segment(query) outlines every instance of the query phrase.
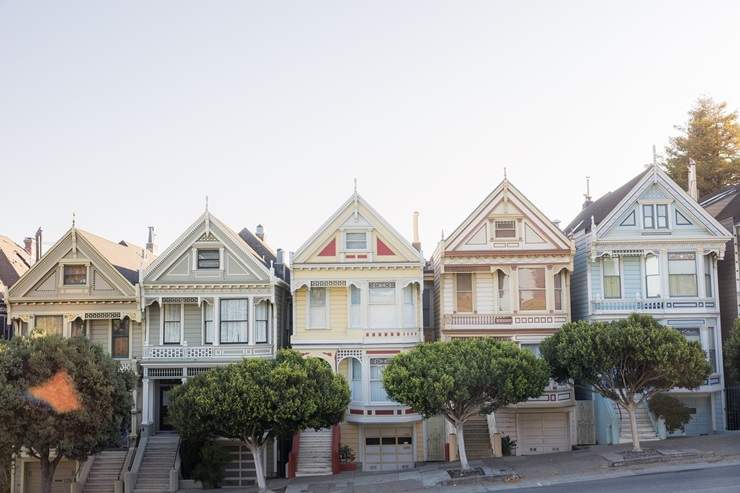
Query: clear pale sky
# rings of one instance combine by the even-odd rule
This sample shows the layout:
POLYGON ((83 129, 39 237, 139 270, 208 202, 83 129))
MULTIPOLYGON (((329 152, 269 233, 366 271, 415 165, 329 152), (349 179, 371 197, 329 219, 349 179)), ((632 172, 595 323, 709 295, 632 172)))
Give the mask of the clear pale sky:
POLYGON ((294 251, 352 192, 353 177, 358 177, 359 193, 410 239, 412 210, 420 210, 424 253, 430 257, 443 228, 449 234, 500 181, 506 166, 510 180, 551 218, 570 222, 582 205, 586 174, 596 197, 640 172, 656 143, 660 153, 694 101, 704 94, 740 107, 740 2, 581 2, 405 1, 267 2, 143 1, 135 2, 0 0, 0 233, 20 242, 41 226, 50 245, 69 227, 75 210, 78 226, 111 239, 144 243, 147 225, 155 226, 161 251, 204 210, 204 196, 210 196, 210 210, 234 229, 264 223, 270 244, 294 251))

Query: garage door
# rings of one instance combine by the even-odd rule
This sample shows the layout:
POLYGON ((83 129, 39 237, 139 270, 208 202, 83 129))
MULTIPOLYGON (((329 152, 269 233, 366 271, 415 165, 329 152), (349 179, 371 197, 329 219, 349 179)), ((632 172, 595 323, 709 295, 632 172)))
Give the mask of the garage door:
MULTIPOLYGON (((58 466, 55 472, 52 488, 52 493, 69 493, 71 484, 73 480, 75 465, 73 461, 63 461, 58 466)), ((24 493, 37 493, 41 491, 41 471, 39 462, 26 462, 24 469, 24 493)))
POLYGON ((712 432, 711 406, 709 396, 701 396, 699 397, 680 397, 680 399, 691 411, 691 418, 685 427, 685 435, 689 436, 696 435, 708 434, 712 432))
POLYGON ((522 455, 530 455, 564 451, 568 451, 572 448, 569 439, 568 417, 567 413, 539 413, 535 414, 518 414, 518 434, 519 438, 518 453, 522 455))
POLYGON ((363 465, 364 471, 389 471, 409 469, 413 468, 413 427, 365 427, 365 455, 363 465))

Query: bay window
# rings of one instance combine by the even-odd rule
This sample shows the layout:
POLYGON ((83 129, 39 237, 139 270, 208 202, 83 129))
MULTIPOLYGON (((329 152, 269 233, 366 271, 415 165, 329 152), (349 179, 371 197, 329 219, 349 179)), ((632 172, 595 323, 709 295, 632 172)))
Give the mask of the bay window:
POLYGON ((498 306, 499 311, 503 312, 507 312, 510 310, 509 295, 509 277, 501 271, 497 271, 497 284, 498 306))
POLYGON ((164 336, 163 340, 164 344, 180 344, 181 322, 181 305, 177 304, 164 304, 164 336))
POLYGON ((309 328, 327 328, 327 292, 326 288, 320 287, 316 287, 309 290, 309 328))
POLYGON ((349 365, 351 388, 351 399, 355 401, 362 399, 362 375, 361 364, 359 360, 355 358, 350 358, 350 365, 349 365))
POLYGON ((648 298, 661 297, 661 285, 660 274, 659 257, 650 253, 645 258, 646 295, 648 298))
POLYGON ((396 287, 395 282, 369 282, 368 315, 370 328, 392 328, 397 326, 396 319, 396 287))
POLYGON ((697 297, 696 253, 668 253, 669 284, 669 292, 671 297, 697 297))
POLYGON ((621 290, 620 261, 619 257, 602 257, 603 277, 603 282, 604 298, 607 299, 621 298, 621 290))
POLYGON ((546 293, 545 268, 518 268, 519 292, 519 306, 521 311, 546 310, 546 293))
POLYGON ((350 284, 350 328, 360 328, 362 324, 361 309, 361 290, 356 286, 350 284))
POLYGON ((473 297, 472 278, 472 274, 468 273, 458 273, 456 276, 456 311, 458 312, 469 313, 473 311, 473 297))
POLYGON ((111 357, 114 358, 125 359, 129 358, 129 338, 130 334, 129 327, 129 321, 128 317, 123 319, 112 319, 111 342, 111 357))
POLYGON ((255 305, 255 343, 268 343, 269 308, 268 310, 269 305, 267 301, 261 301, 255 305))
POLYGON ((247 334, 248 326, 248 299, 222 299, 220 303, 220 342, 225 344, 232 343, 248 343, 248 338, 247 334))
POLYGON ((378 402, 387 402, 390 400, 384 387, 382 379, 383 373, 386 367, 391 360, 387 358, 371 358, 370 363, 370 381, 371 401, 378 402))

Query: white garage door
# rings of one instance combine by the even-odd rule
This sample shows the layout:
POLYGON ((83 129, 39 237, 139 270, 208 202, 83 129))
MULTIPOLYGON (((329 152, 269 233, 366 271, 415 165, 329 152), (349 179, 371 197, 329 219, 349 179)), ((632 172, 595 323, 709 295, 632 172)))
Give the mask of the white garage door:
MULTIPOLYGON (((74 477, 75 462, 63 460, 57 467, 52 484, 52 493, 69 493, 71 484, 74 477)), ((37 493, 41 491, 41 471, 39 462, 26 462, 24 468, 24 484, 23 488, 25 493, 37 493)))
POLYGON ((363 465, 363 471, 389 471, 409 469, 413 468, 413 427, 365 427, 365 455, 363 465))
POLYGON ((572 449, 569 438, 568 419, 568 413, 539 413, 535 414, 518 414, 518 434, 519 438, 518 453, 522 455, 529 455, 565 451, 572 449))

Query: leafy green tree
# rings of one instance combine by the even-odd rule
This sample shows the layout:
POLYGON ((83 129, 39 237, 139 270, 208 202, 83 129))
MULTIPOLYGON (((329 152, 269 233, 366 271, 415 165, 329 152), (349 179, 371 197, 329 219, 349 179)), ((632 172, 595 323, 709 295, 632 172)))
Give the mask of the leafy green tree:
POLYGON ((689 112, 689 120, 687 126, 675 126, 680 135, 671 138, 666 150, 666 158, 662 164, 671 178, 685 189, 687 185, 689 160, 695 161, 697 169, 697 184, 700 197, 709 193, 716 191, 725 186, 737 183, 740 176, 740 126, 737 121, 738 115, 737 111, 727 112, 727 102, 718 103, 706 96, 698 99, 695 105, 689 112))
POLYGON ((395 356, 383 374, 383 382, 389 396, 396 401, 408 405, 427 418, 442 414, 455 426, 462 470, 470 469, 465 449, 464 424, 473 416, 492 412, 501 407, 541 395, 549 380, 548 375, 549 370, 545 361, 509 342, 503 342, 492 339, 467 339, 423 344, 410 351, 395 356))
POLYGON ((640 403, 658 393, 677 387, 692 389, 701 385, 711 372, 711 368, 699 343, 687 341, 679 331, 662 325, 651 316, 632 314, 626 319, 605 323, 580 321, 566 324, 555 334, 546 339, 541 345, 542 354, 550 365, 555 378, 559 380, 572 379, 579 383, 591 385, 600 395, 615 402, 629 414, 634 451, 641 451, 635 411, 640 403))
POLYGON ((40 462, 42 493, 50 493, 54 474, 58 465, 63 459, 84 460, 118 439, 124 420, 129 416, 134 382, 132 374, 123 370, 98 346, 81 337, 67 338, 56 336, 15 338, 0 351, 0 436, 5 437, 16 449, 23 448, 40 462), (35 394, 34 389, 49 386, 46 394, 35 394))
POLYGON ((723 353, 724 364, 726 369, 727 376, 736 383, 740 383, 740 319, 737 319, 727 341, 726 341, 723 353))
POLYGON ((690 421, 691 415, 691 410, 678 399, 662 392, 650 397, 649 404, 650 411, 655 415, 664 419, 667 431, 672 432, 681 429, 690 421))
POLYGON ((350 390, 343 377, 334 373, 326 361, 313 357, 304 358, 293 350, 281 350, 275 359, 245 359, 238 363, 210 370, 193 378, 173 391, 170 415, 174 426, 184 438, 192 440, 220 437, 239 440, 249 448, 254 458, 258 485, 261 490, 267 489, 263 462, 265 445, 275 437, 286 438, 307 428, 320 429, 340 422, 350 401, 350 390))

